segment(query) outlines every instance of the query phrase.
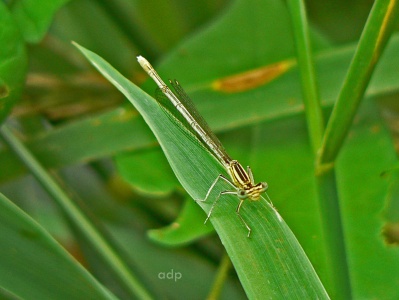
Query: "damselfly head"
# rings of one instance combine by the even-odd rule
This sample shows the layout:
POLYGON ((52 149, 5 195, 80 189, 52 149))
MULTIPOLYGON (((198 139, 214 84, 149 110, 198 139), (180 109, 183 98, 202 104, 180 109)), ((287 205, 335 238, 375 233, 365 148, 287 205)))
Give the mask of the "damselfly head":
POLYGON ((262 193, 264 193, 268 188, 268 184, 265 182, 260 182, 252 187, 248 190, 246 192, 248 196, 248 198, 252 201, 258 201, 260 198, 262 193))

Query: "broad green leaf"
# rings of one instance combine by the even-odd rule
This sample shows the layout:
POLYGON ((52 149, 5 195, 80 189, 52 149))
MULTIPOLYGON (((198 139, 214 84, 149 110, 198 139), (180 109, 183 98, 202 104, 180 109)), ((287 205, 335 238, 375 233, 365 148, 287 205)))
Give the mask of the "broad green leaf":
POLYGON ((26 52, 25 51, 24 42, 21 36, 16 23, 9 12, 4 2, 0 2, 0 84, 0 124, 8 114, 15 103, 20 97, 23 86, 27 64, 26 52))
MULTIPOLYGON (((226 197, 218 206, 218 212, 210 219, 219 235, 235 267, 241 282, 249 298, 259 298, 268 295, 276 299, 296 298, 329 298, 305 254, 291 231, 274 208, 264 200, 246 205, 243 214, 253 228, 253 234, 250 239, 246 238, 246 230, 242 225, 234 212, 236 208, 237 197, 226 197)), ((96 54, 78 46, 95 67, 123 93, 134 104, 155 134, 176 175, 183 186, 194 199, 201 199, 217 175, 225 172, 208 151, 192 138, 187 137, 191 134, 177 123, 172 122, 155 101, 119 73, 96 54)), ((209 203, 201 203, 201 207, 207 212, 210 208, 209 203)))
POLYGON ((361 113, 357 115, 356 122, 351 131, 345 146, 339 158, 337 166, 337 177, 343 222, 353 294, 354 299, 395 299, 399 297, 399 291, 395 287, 399 279, 399 251, 398 247, 392 247, 385 243, 381 231, 384 224, 382 212, 388 191, 389 184, 381 174, 398 164, 391 137, 381 120, 376 106, 371 103, 364 103, 361 113))
POLYGON ((3 291, 5 290, 23 299, 117 299, 99 283, 37 223, 7 199, 4 195, 0 194, 0 246, 0 286, 3 291))
POLYGON ((38 2, 34 0, 17 0, 12 3, 11 10, 14 17, 17 22, 22 33, 26 41, 33 43, 37 43, 43 38, 47 31, 52 21, 54 15, 60 7, 64 5, 69 0, 58 0, 46 1, 38 2))

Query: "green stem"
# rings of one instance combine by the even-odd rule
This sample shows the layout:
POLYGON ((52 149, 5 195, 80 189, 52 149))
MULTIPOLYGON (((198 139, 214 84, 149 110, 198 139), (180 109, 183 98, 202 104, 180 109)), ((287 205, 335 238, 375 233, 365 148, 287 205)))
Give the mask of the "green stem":
MULTIPOLYGON (((325 236, 326 262, 327 273, 329 274, 329 285, 330 293, 336 296, 340 299, 351 299, 351 291, 348 268, 347 264, 341 217, 334 173, 333 168, 331 171, 323 176, 317 178, 318 196, 320 204, 323 230, 325 236)), ((303 0, 288 0, 287 2, 293 25, 293 30, 295 41, 302 86, 302 91, 306 115, 308 129, 313 152, 316 157, 318 149, 321 145, 324 132, 324 124, 322 108, 321 108, 315 73, 308 28, 305 6, 303 0)))
POLYGON ((371 77, 373 71, 383 51, 399 17, 399 0, 376 0, 374 4, 364 29, 357 48, 338 98, 328 122, 322 145, 320 149, 316 169, 316 173, 321 173, 332 167, 346 137, 353 120, 371 77))
POLYGON ((296 48, 298 62, 300 73, 303 98, 305 109, 308 128, 312 148, 315 154, 316 154, 321 144, 324 132, 324 125, 323 114, 320 102, 315 73, 307 20, 305 5, 303 0, 288 0, 287 2, 291 17, 296 48))
POLYGON ((5 126, 0 128, 0 134, 8 145, 26 166, 43 187, 52 197, 62 209, 62 210, 74 224, 81 232, 102 257, 118 277, 122 284, 126 287, 127 291, 133 298, 148 299, 152 299, 149 293, 134 276, 124 263, 117 253, 111 247, 94 226, 79 209, 75 204, 48 173, 25 146, 21 143, 7 127, 5 126))
POLYGON ((220 264, 217 273, 213 286, 210 293, 207 298, 207 300, 215 300, 220 298, 220 294, 221 294, 224 283, 226 281, 228 273, 232 266, 231 260, 227 254, 228 253, 224 253, 220 264))
POLYGON ((317 183, 321 216, 324 236, 325 235, 324 239, 326 243, 326 259, 331 288, 330 294, 336 299, 352 299, 351 294, 350 278, 346 252, 344 232, 342 226, 342 220, 334 168, 332 168, 321 176, 317 177, 317 183))

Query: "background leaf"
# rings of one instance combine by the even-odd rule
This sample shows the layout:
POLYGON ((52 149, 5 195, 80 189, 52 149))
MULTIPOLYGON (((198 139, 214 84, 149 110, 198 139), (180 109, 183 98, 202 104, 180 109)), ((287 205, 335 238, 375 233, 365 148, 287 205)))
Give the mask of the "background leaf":
POLYGON ((399 271, 398 250, 391 247, 384 242, 381 232, 383 224, 382 211, 390 183, 382 177, 382 173, 398 163, 397 157, 393 150, 391 138, 381 120, 375 105, 371 103, 364 103, 361 114, 357 116, 356 124, 350 134, 337 165, 338 184, 344 221, 345 241, 348 248, 348 258, 351 280, 356 283, 353 288, 353 296, 358 299, 372 297, 393 299, 399 296, 399 292, 391 288, 399 279, 399 271))
POLYGON ((1 267, 0 274, 1 287, 23 299, 69 299, 73 298, 96 299, 117 299, 100 284, 50 236, 47 232, 0 193, 0 240, 1 267))
POLYGON ((0 43, 1 45, 0 50, 0 124, 9 113, 12 107, 21 96, 27 64, 27 59, 23 41, 18 29, 17 25, 8 11, 6 6, 2 1, 0 4, 0 43))
POLYGON ((22 33, 26 41, 33 43, 39 42, 43 37, 46 33, 50 25, 55 13, 61 6, 65 4, 69 0, 64 0, 46 1, 37 6, 37 1, 31 0, 19 0, 13 2, 11 9, 13 16, 17 22, 22 33))

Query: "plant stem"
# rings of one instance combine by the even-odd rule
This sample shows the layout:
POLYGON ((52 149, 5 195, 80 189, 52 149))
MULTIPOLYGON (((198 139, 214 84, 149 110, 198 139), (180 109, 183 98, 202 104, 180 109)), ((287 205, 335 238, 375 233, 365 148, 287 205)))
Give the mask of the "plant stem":
MULTIPOLYGON (((351 292, 344 240, 336 185, 334 173, 334 169, 331 169, 329 173, 324 176, 316 178, 318 190, 318 198, 320 203, 322 224, 323 230, 325 236, 326 262, 326 266, 329 282, 326 286, 330 289, 330 293, 337 296, 341 299, 351 299, 351 292)), ((293 29, 299 68, 301 77, 303 99, 305 108, 307 124, 313 153, 317 158, 317 151, 321 145, 324 132, 324 122, 322 109, 320 103, 319 94, 317 86, 310 40, 308 30, 308 26, 305 8, 303 0, 288 0, 287 2, 293 25, 293 29)))
POLYGON ((348 264, 347 259, 344 233, 342 223, 341 213, 334 168, 331 168, 328 172, 324 172, 322 176, 317 177, 317 184, 319 197, 319 201, 324 237, 326 244, 326 258, 328 271, 331 287, 330 293, 333 299, 352 299, 348 264))
POLYGON ((224 253, 221 262, 217 271, 217 275, 214 281, 211 291, 208 296, 206 300, 215 300, 220 298, 220 294, 221 294, 224 283, 226 281, 228 273, 232 266, 231 260, 227 254, 228 253, 224 253))
POLYGON ((353 120, 370 79, 373 71, 383 51, 399 17, 399 9, 398 0, 376 0, 374 4, 364 29, 357 48, 338 98, 328 122, 326 130, 320 150, 316 166, 316 173, 319 174, 332 167, 346 137, 353 120))
POLYGON ((73 224, 78 227, 81 232, 85 237, 98 252, 118 277, 121 282, 126 288, 128 293, 133 297, 137 297, 141 299, 152 299, 149 293, 134 276, 119 256, 93 225, 86 217, 52 177, 43 167, 23 144, 14 135, 5 125, 0 128, 0 133, 4 140, 24 164, 43 187, 53 198, 70 220, 73 220, 73 224))
POLYGON ((315 73, 307 20, 305 5, 303 0, 288 0, 287 2, 291 17, 296 48, 298 62, 300 73, 303 98, 305 109, 308 129, 313 152, 316 154, 321 144, 324 132, 324 125, 323 114, 320 102, 315 73))

